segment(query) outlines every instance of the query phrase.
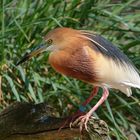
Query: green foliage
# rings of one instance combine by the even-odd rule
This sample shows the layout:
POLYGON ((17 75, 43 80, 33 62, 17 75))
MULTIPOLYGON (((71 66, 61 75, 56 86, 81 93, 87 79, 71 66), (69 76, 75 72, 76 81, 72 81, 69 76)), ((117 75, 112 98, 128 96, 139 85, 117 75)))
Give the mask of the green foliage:
MULTIPOLYGON (((51 105, 57 108, 61 116, 64 116, 72 114, 84 100, 88 97, 92 87, 80 81, 57 74, 50 66, 47 62, 48 54, 42 55, 18 67, 14 65, 25 52, 28 49, 35 46, 41 42, 43 36, 50 30, 60 26, 65 26, 79 29, 83 29, 95 31, 114 43, 124 51, 132 61, 136 67, 140 70, 140 1, 136 0, 117 0, 119 1, 111 0, 73 0, 69 1, 55 0, 21 0, 23 1, 15 0, 1 0, 0 19, 1 27, 0 44, 0 61, 1 59, 0 74, 2 78, 1 87, 2 85, 2 97, 0 107, 3 108, 15 101, 29 102, 33 102, 37 103, 46 101, 51 105)), ((110 138, 113 139, 124 140, 131 136, 134 134, 137 139, 140 140, 140 90, 134 89, 132 98, 128 98, 118 91, 111 91, 108 99, 105 104, 96 111, 96 116, 106 121, 110 128, 110 138)), ((101 96, 101 91, 88 107, 87 110, 93 106, 101 96)))

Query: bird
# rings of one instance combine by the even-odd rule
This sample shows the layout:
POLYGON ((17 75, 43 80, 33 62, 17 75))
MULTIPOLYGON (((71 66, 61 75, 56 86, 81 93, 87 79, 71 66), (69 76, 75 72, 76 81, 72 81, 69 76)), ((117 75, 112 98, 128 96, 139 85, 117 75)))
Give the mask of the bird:
POLYGON ((17 64, 18 65, 26 61, 39 54, 49 51, 50 53, 48 59, 50 64, 58 73, 80 80, 93 86, 93 90, 90 95, 88 99, 81 105, 79 111, 82 112, 84 111, 85 107, 93 98, 98 92, 99 88, 102 88, 103 90, 102 96, 98 102, 86 114, 78 116, 78 120, 81 122, 80 127, 81 130, 84 126, 87 131, 87 123, 92 115, 102 103, 106 100, 109 95, 109 89, 115 89, 119 90, 125 94, 129 97, 132 95, 131 87, 140 89, 140 78, 139 73, 137 69, 133 64, 129 58, 117 47, 108 40, 94 32, 86 30, 79 30, 71 28, 65 27, 59 27, 54 29, 47 33, 47 35, 43 37, 43 43, 29 52, 24 55, 17 64))

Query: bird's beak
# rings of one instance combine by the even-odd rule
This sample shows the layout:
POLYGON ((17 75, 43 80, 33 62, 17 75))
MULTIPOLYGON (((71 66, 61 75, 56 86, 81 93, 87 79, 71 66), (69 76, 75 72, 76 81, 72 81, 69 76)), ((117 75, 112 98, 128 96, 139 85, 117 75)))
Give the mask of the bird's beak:
POLYGON ((26 61, 39 54, 45 51, 47 51, 47 46, 44 44, 40 45, 39 46, 32 50, 31 51, 30 53, 26 53, 21 59, 21 60, 17 62, 16 66, 17 66, 22 63, 26 61))

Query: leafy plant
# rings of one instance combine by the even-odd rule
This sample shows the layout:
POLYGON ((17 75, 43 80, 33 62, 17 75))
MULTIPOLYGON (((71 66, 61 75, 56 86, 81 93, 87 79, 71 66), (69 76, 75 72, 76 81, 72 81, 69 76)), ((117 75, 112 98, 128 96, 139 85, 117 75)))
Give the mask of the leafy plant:
MULTIPOLYGON (((35 1, 27 0, 20 1, 16 0, 1 0, 0 19, 1 27, 0 44, 1 49, 0 54, 0 75, 2 78, 1 84, 2 92, 0 92, 0 102, 1 100, 0 108, 3 109, 8 105, 15 101, 30 102, 38 103, 41 102, 46 101, 51 105, 55 107, 59 110, 60 116, 64 116, 69 115, 73 112, 78 109, 78 105, 88 97, 93 87, 77 80, 60 75, 53 70, 47 62, 48 54, 45 54, 33 59, 29 62, 26 63, 21 66, 17 67, 15 65, 18 60, 24 53, 28 49, 35 46, 41 42, 42 38, 48 31, 57 27, 64 26, 79 29, 93 30, 100 34, 118 46, 132 61, 136 67, 140 70, 140 46, 139 48, 140 40, 140 2, 136 0, 81 0, 64 1, 60 0, 33 0, 35 1)), ((115 138, 119 140, 124 140, 133 135, 138 139, 140 139, 140 90, 136 89, 133 89, 133 96, 129 98, 117 91, 111 90, 108 100, 97 110, 95 115, 108 123, 110 130, 110 139, 115 138)), ((101 97, 100 92, 87 108, 88 111, 97 101, 101 97)))

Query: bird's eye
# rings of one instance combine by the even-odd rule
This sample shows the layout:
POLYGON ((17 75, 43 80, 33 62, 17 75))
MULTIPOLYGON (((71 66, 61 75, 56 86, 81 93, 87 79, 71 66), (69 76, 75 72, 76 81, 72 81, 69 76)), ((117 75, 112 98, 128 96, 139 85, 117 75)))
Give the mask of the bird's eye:
POLYGON ((53 40, 51 39, 50 38, 47 42, 49 45, 52 44, 53 40))

